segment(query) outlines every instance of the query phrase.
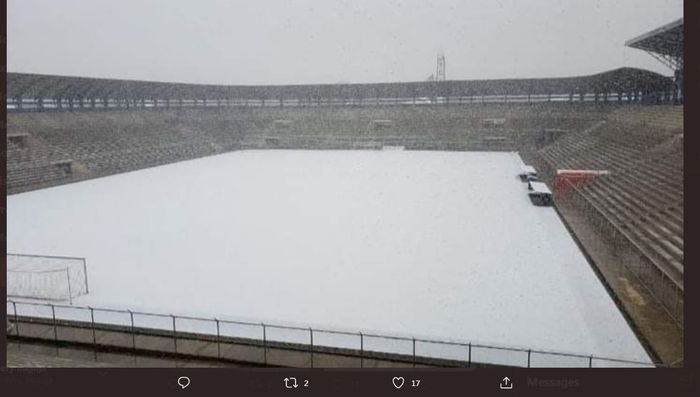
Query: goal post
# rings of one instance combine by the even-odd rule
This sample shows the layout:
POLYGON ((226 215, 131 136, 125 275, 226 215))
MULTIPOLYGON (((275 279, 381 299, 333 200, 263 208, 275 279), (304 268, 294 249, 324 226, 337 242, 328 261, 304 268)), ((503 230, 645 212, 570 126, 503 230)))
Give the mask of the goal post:
POLYGON ((72 304, 73 298, 89 293, 85 258, 19 254, 7 254, 7 296, 58 301, 68 301, 72 304))

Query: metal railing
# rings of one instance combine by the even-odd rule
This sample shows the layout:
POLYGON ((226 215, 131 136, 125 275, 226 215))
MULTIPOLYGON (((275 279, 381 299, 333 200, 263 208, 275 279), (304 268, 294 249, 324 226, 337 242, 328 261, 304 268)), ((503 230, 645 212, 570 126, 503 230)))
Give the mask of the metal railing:
POLYGON ((661 104, 672 103, 671 93, 666 92, 652 93, 632 92, 594 93, 535 94, 469 95, 422 97, 364 97, 328 98, 324 97, 310 98, 262 98, 258 99, 246 98, 211 99, 201 98, 174 99, 166 98, 131 99, 121 98, 6 98, 6 110, 11 112, 16 111, 65 111, 82 110, 149 109, 229 107, 310 107, 333 106, 381 106, 404 105, 440 105, 463 104, 564 102, 576 103, 580 102, 591 103, 638 103, 661 104))
POLYGON ((96 349, 101 346, 116 346, 136 351, 153 350, 177 354, 194 354, 210 358, 251 362, 267 365, 285 365, 303 367, 322 367, 337 366, 362 368, 376 366, 377 359, 410 366, 417 365, 467 367, 474 365, 496 365, 522 367, 655 367, 653 363, 607 357, 487 345, 478 343, 450 341, 294 326, 144 312, 7 300, 7 316, 13 327, 10 336, 46 339, 58 342, 75 342, 92 345, 96 349))

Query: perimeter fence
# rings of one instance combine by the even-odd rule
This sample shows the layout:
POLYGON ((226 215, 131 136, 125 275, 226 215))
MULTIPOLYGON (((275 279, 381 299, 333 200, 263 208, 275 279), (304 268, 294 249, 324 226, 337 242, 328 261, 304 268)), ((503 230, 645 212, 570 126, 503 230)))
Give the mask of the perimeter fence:
POLYGON ((439 340, 272 324, 100 308, 7 300, 7 316, 11 326, 8 336, 90 345, 96 349, 106 347, 126 349, 136 352, 147 351, 268 365, 299 367, 334 367, 359 368, 397 366, 430 366, 453 367, 490 366, 532 367, 656 367, 653 363, 615 358, 488 345, 477 343, 439 340))

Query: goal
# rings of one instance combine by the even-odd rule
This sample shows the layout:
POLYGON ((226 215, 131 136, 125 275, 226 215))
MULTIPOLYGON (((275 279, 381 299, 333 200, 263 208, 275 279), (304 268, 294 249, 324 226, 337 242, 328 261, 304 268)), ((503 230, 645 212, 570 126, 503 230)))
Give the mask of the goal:
POLYGON ((15 254, 7 254, 7 296, 59 301, 69 301, 72 305, 72 299, 88 293, 88 286, 86 262, 84 258, 50 256, 15 254))

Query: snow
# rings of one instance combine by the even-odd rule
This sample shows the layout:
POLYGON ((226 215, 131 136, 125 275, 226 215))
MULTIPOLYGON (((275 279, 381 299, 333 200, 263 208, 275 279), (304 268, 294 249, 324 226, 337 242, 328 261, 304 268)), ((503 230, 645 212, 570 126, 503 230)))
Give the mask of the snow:
POLYGON ((531 182, 528 182, 531 189, 529 190, 531 190, 529 194, 542 194, 551 195, 551 191, 547 186, 545 183, 541 182, 529 181, 531 182))
POLYGON ((7 197, 8 252, 87 257, 90 294, 72 300, 74 305, 295 325, 418 337, 582 354, 651 362, 645 351, 552 208, 532 206, 517 175, 523 163, 516 153, 388 151, 240 151, 11 196, 7 197))
POLYGON ((532 166, 523 164, 520 168, 520 174, 523 175, 536 175, 537 173, 536 169, 532 166))

